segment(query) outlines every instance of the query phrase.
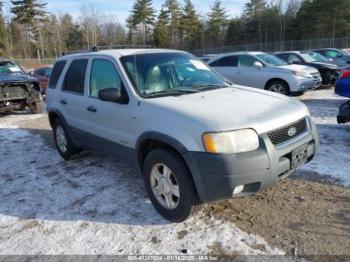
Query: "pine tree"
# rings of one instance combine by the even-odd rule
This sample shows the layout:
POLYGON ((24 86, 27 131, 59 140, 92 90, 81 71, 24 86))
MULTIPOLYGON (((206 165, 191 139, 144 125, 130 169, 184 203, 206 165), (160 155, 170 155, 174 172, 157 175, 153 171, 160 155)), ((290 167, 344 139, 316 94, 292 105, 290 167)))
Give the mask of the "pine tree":
POLYGON ((2 11, 3 3, 4 2, 0 1, 0 54, 1 56, 5 55, 6 51, 6 39, 7 35, 6 34, 6 30, 4 18, 2 11))
POLYGON ((168 36, 169 16, 169 12, 164 10, 163 8, 162 8, 158 17, 158 19, 155 25, 154 32, 154 42, 157 47, 164 48, 168 47, 168 43, 169 41, 168 36))
POLYGON ((47 12, 43 9, 48 5, 45 3, 38 3, 37 0, 17 0, 11 1, 14 6, 10 9, 14 16, 13 20, 18 23, 24 26, 27 40, 27 42, 33 44, 36 48, 40 49, 41 54, 44 58, 44 54, 43 39, 42 34, 40 30, 40 23, 48 20, 46 16, 47 12))
POLYGON ((173 48, 178 48, 180 39, 179 40, 180 32, 180 26, 181 12, 181 8, 179 3, 178 0, 167 0, 164 6, 167 9, 170 16, 169 21, 170 19, 169 27, 168 25, 170 37, 170 47, 173 48))
POLYGON ((228 24, 227 18, 228 18, 226 9, 221 6, 221 2, 220 0, 216 0, 209 13, 208 30, 209 39, 211 39, 215 41, 220 42, 225 38, 225 34, 227 29, 227 22, 228 24))
POLYGON ((202 25, 191 1, 192 0, 185 0, 185 4, 183 8, 183 12, 181 21, 180 26, 182 39, 185 45, 185 47, 189 49, 198 48, 201 37, 202 29, 202 25))
POLYGON ((262 29, 262 25, 263 13, 266 8, 266 4, 265 0, 250 0, 250 2, 246 3, 244 11, 244 17, 247 35, 247 38, 251 39, 251 40, 260 42, 260 49, 262 49, 263 34, 262 29))
POLYGON ((141 35, 142 39, 141 39, 144 44, 148 44, 151 43, 150 32, 151 27, 154 25, 155 13, 155 11, 152 6, 152 0, 136 0, 136 2, 134 3, 130 18, 133 26, 137 27, 138 25, 141 35))

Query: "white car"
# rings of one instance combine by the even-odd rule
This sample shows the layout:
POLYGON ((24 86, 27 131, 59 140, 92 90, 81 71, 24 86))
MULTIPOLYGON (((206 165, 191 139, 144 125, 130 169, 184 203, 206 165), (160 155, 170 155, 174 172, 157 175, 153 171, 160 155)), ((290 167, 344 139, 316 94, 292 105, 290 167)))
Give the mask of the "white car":
POLYGON ((316 128, 305 105, 295 99, 269 92, 246 87, 228 85, 222 77, 193 55, 180 51, 152 49, 145 50, 110 50, 64 56, 57 60, 51 74, 47 91, 47 109, 50 123, 53 129, 54 139, 59 154, 67 160, 85 148, 94 148, 118 159, 128 159, 134 162, 144 179, 146 191, 155 208, 168 220, 179 222, 199 210, 203 203, 254 194, 271 186, 287 176, 294 170, 305 163, 311 161, 317 151, 318 139, 316 128))
POLYGON ((206 63, 226 78, 236 84, 262 89, 279 93, 286 95, 302 95, 305 91, 314 89, 322 85, 322 80, 321 76, 318 70, 312 67, 297 65, 291 65, 273 55, 261 52, 241 52, 239 53, 230 53, 212 56, 210 58, 206 63))

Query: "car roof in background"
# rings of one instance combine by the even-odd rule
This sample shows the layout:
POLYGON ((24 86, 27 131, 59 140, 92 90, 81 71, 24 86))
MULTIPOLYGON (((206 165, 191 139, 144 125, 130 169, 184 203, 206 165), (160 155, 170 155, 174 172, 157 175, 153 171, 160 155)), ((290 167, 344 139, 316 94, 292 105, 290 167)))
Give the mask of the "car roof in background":
POLYGON ((101 55, 105 55, 121 57, 125 56, 134 55, 144 54, 165 53, 187 53, 184 51, 168 49, 110 49, 108 50, 104 50, 93 52, 94 51, 88 52, 80 52, 72 54, 68 54, 60 57, 56 60, 62 60, 66 59, 83 57, 101 55))
POLYGON ((0 62, 12 62, 10 59, 6 58, 0 57, 0 62))

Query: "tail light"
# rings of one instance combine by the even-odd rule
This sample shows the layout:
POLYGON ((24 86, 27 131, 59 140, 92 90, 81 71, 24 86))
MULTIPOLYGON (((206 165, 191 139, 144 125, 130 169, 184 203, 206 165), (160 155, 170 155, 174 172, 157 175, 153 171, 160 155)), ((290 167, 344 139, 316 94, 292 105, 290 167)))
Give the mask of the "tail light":
POLYGON ((340 79, 342 79, 350 77, 350 70, 348 69, 344 69, 341 74, 340 77, 340 79))

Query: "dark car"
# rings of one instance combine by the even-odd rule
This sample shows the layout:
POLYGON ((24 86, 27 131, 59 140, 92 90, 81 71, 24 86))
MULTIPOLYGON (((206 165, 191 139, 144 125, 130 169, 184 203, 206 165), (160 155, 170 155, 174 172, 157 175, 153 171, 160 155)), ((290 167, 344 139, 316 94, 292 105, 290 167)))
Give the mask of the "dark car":
POLYGON ((312 50, 322 55, 327 58, 332 59, 332 61, 338 65, 338 66, 343 67, 349 66, 350 62, 350 55, 344 51, 340 50, 341 49, 330 48, 326 48, 324 49, 320 49, 312 50))
POLYGON ((8 59, 0 58, 0 113, 17 110, 23 110, 29 108, 32 113, 42 113, 42 97, 40 93, 39 83, 37 79, 24 72, 23 69, 14 62, 8 59))
POLYGON ((43 67, 41 68, 35 69, 32 73, 31 71, 31 75, 38 79, 39 83, 40 90, 42 95, 45 95, 49 79, 52 69, 52 67, 43 67))
MULTIPOLYGON (((335 93, 341 96, 350 98, 350 67, 344 69, 338 81, 336 82, 335 93)), ((350 100, 340 106, 339 111, 339 115, 338 113, 337 119, 339 124, 350 122, 350 100)))
POLYGON ((329 63, 322 62, 314 56, 308 51, 291 51, 287 52, 283 52, 277 53, 274 55, 290 64, 297 64, 309 66, 313 67, 319 70, 321 74, 322 80, 322 85, 333 85, 339 77, 341 73, 341 68, 336 65, 329 63))

